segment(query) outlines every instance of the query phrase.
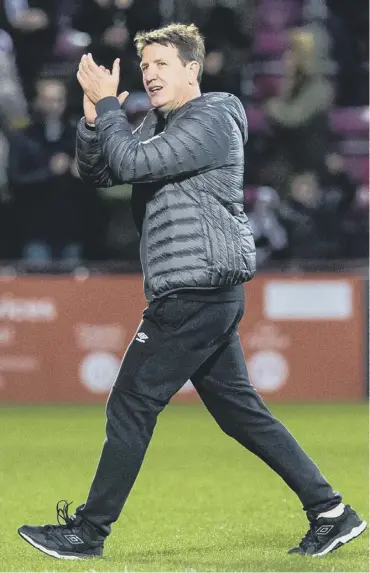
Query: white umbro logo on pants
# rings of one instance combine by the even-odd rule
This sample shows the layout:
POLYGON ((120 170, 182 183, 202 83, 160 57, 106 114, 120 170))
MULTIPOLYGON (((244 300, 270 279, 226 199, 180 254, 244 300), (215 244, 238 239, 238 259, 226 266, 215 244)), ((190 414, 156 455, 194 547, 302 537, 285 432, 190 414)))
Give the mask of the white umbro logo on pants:
POLYGON ((329 533, 333 528, 335 526, 331 525, 323 525, 316 530, 316 534, 321 535, 325 535, 329 533))
POLYGON ((71 534, 69 535, 64 535, 65 538, 72 544, 82 544, 84 543, 82 539, 81 539, 76 535, 71 534))
POLYGON ((140 342, 145 343, 145 342, 148 338, 148 336, 143 332, 139 332, 136 337, 135 340, 140 342))

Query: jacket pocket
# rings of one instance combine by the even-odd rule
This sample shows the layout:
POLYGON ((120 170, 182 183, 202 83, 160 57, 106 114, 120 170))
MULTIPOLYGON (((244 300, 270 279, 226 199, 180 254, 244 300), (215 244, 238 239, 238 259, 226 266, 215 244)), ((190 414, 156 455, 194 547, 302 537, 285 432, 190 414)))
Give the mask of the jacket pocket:
POLYGON ((214 262, 213 249, 211 241, 210 232, 210 226, 204 214, 202 212, 201 217, 201 222, 203 238, 203 242, 205 250, 206 258, 208 264, 213 266, 214 262))
POLYGON ((233 248, 237 250, 240 268, 244 275, 244 280, 248 281, 252 279, 256 271, 256 252, 254 240, 251 227, 247 215, 243 212, 238 215, 234 215, 229 211, 229 218, 231 216, 234 240, 238 243, 233 248))
POLYGON ((239 231, 241 250, 242 257, 243 263, 245 267, 246 273, 246 281, 251 280, 254 276, 256 272, 256 251, 253 234, 248 219, 245 224, 239 223, 239 231))

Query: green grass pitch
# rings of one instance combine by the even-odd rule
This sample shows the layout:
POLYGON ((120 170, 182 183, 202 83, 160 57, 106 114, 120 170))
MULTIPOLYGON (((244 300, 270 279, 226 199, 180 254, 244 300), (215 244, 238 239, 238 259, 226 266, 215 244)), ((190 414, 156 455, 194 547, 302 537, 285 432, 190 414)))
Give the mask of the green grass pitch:
MULTIPOLYGON (((238 571, 331 571, 369 571, 368 533, 326 557, 313 559, 286 555, 287 550, 298 542, 307 530, 307 523, 298 499, 279 478, 259 460, 221 432, 203 406, 173 404, 161 415, 141 472, 123 512, 106 544, 103 560, 73 561, 57 560, 42 554, 20 539, 16 531, 20 524, 56 523, 55 504, 60 499, 73 500, 76 505, 84 501, 98 458, 104 435, 104 406, 32 406, 0 408, 0 508, 1 524, 0 547, 0 571, 238 571)), ((293 404, 271 406, 272 411, 284 422, 319 466, 326 477, 368 522, 369 477, 368 472, 368 410, 365 404, 293 404)))

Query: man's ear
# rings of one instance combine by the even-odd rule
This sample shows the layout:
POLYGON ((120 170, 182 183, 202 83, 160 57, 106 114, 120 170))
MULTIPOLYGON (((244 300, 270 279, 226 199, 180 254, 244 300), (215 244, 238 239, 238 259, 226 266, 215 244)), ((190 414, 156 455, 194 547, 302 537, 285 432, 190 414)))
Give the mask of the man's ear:
POLYGON ((194 61, 193 61, 188 64, 189 83, 192 85, 196 85, 198 82, 199 64, 198 62, 194 61))

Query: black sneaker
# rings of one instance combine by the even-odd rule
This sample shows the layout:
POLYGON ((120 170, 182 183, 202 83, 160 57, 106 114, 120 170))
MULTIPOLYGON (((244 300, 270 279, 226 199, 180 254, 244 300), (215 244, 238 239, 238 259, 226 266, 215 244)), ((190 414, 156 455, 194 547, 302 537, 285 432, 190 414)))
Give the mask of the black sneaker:
POLYGON ((355 511, 349 505, 345 505, 343 514, 335 518, 317 518, 310 519, 310 529, 300 543, 298 547, 292 549, 287 553, 294 554, 317 556, 323 556, 347 543, 358 536, 366 530, 367 523, 361 520, 355 511))
POLYGON ((68 516, 68 508, 71 504, 64 500, 60 500, 56 506, 58 525, 29 526, 25 525, 21 526, 18 530, 19 535, 34 547, 47 554, 56 558, 63 559, 84 559, 94 557, 101 557, 103 552, 104 537, 100 535, 79 516, 68 516))

